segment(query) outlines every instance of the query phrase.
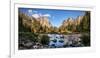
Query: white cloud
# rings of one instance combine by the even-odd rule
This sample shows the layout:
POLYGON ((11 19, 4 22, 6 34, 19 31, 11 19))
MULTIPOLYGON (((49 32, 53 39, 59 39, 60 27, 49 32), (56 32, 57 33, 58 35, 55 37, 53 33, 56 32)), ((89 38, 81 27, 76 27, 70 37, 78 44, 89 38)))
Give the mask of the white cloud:
POLYGON ((44 14, 43 16, 47 17, 51 17, 51 15, 49 14, 44 14))
POLYGON ((44 15, 40 13, 35 13, 37 14, 33 14, 32 17, 36 18, 43 17, 51 17, 51 15, 49 14, 44 14, 44 15))
POLYGON ((30 10, 29 8, 28 13, 37 13, 39 12, 31 9, 30 10))
POLYGON ((37 18, 41 17, 38 15, 40 14, 33 14, 32 17, 37 18))
POLYGON ((30 13, 32 13, 32 10, 30 9, 27 11, 30 13))

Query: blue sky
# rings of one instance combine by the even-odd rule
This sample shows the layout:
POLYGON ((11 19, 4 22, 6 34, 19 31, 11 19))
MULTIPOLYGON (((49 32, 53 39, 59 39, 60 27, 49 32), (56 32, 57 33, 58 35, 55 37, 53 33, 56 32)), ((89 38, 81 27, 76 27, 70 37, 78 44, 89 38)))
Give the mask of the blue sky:
POLYGON ((42 9, 28 8, 19 8, 19 11, 23 13, 25 13, 30 16, 32 16, 34 14, 38 14, 46 16, 50 19, 49 20, 53 26, 59 27, 62 23, 63 21, 71 17, 74 19, 75 19, 79 16, 83 16, 85 13, 85 11, 75 10, 64 10, 50 9, 42 9))

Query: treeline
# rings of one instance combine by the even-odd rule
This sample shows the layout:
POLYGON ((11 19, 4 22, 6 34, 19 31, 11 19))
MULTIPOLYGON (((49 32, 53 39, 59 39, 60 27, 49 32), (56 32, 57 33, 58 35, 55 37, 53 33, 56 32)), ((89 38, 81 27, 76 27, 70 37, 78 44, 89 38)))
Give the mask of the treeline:
POLYGON ((72 20, 72 22, 65 22, 68 24, 65 26, 62 25, 59 29, 59 32, 64 33, 78 33, 82 32, 80 33, 90 32, 90 12, 89 11, 85 12, 85 15, 80 19, 75 19, 80 21, 81 22, 76 22, 72 20))
MULTIPOLYGON (((57 34, 65 33, 63 34, 68 33, 82 32, 90 32, 90 12, 88 11, 86 11, 85 14, 79 24, 75 25, 76 24, 69 24, 66 26, 60 26, 59 28, 51 26, 50 27, 46 26, 42 26, 44 25, 40 24, 40 21, 35 18, 34 18, 23 13, 19 12, 19 17, 18 15, 19 21, 18 26, 19 24, 19 30, 18 28, 19 32, 27 32, 40 33, 59 33, 57 34)), ((56 23, 56 22, 55 21, 55 23, 56 23)), ((62 23, 62 25, 63 25, 63 24, 62 23)))
POLYGON ((86 12, 85 15, 82 20, 79 26, 77 26, 77 30, 80 32, 90 32, 90 18, 91 20, 90 16, 90 12, 86 12))

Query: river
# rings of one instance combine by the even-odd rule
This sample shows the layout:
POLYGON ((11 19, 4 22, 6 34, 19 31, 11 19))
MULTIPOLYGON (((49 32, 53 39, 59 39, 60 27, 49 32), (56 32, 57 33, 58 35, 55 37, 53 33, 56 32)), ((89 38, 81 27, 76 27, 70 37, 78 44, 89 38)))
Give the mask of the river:
POLYGON ((64 35, 52 34, 48 34, 48 35, 50 38, 49 46, 52 47, 62 47, 66 46, 64 47, 71 46, 77 46, 81 44, 80 41, 82 40, 80 38, 81 34, 76 34, 64 35))

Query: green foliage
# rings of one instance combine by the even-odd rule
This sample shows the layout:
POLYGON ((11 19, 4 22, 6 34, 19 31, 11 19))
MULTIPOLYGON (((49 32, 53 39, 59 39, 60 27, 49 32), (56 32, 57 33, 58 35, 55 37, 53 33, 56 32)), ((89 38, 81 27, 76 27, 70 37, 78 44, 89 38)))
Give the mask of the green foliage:
POLYGON ((80 25, 77 25, 76 28, 77 32, 80 32, 81 30, 81 29, 80 25))
MULTIPOLYGON (((19 32, 31 32, 31 29, 30 28, 23 25, 23 21, 24 19, 28 19, 29 18, 25 16, 25 14, 19 12, 18 22, 19 20, 18 24, 19 28, 18 29, 19 32)), ((27 22, 28 22, 28 21, 27 20, 27 22)))
POLYGON ((82 40, 82 44, 83 42, 84 46, 90 46, 90 34, 83 34, 82 37, 80 37, 82 40))
POLYGON ((69 25, 65 28, 67 28, 67 30, 72 31, 73 29, 73 25, 69 25))
POLYGON ((40 43, 43 45, 48 45, 49 43, 49 37, 46 35, 42 35, 41 40, 40 38, 40 43))
POLYGON ((82 20, 79 27, 80 27, 80 30, 78 31, 85 32, 90 32, 90 12, 86 12, 85 15, 82 20))
POLYGON ((38 34, 36 34, 29 32, 20 32, 19 35, 20 38, 24 38, 26 40, 30 40, 34 42, 37 42, 38 40, 38 34))

